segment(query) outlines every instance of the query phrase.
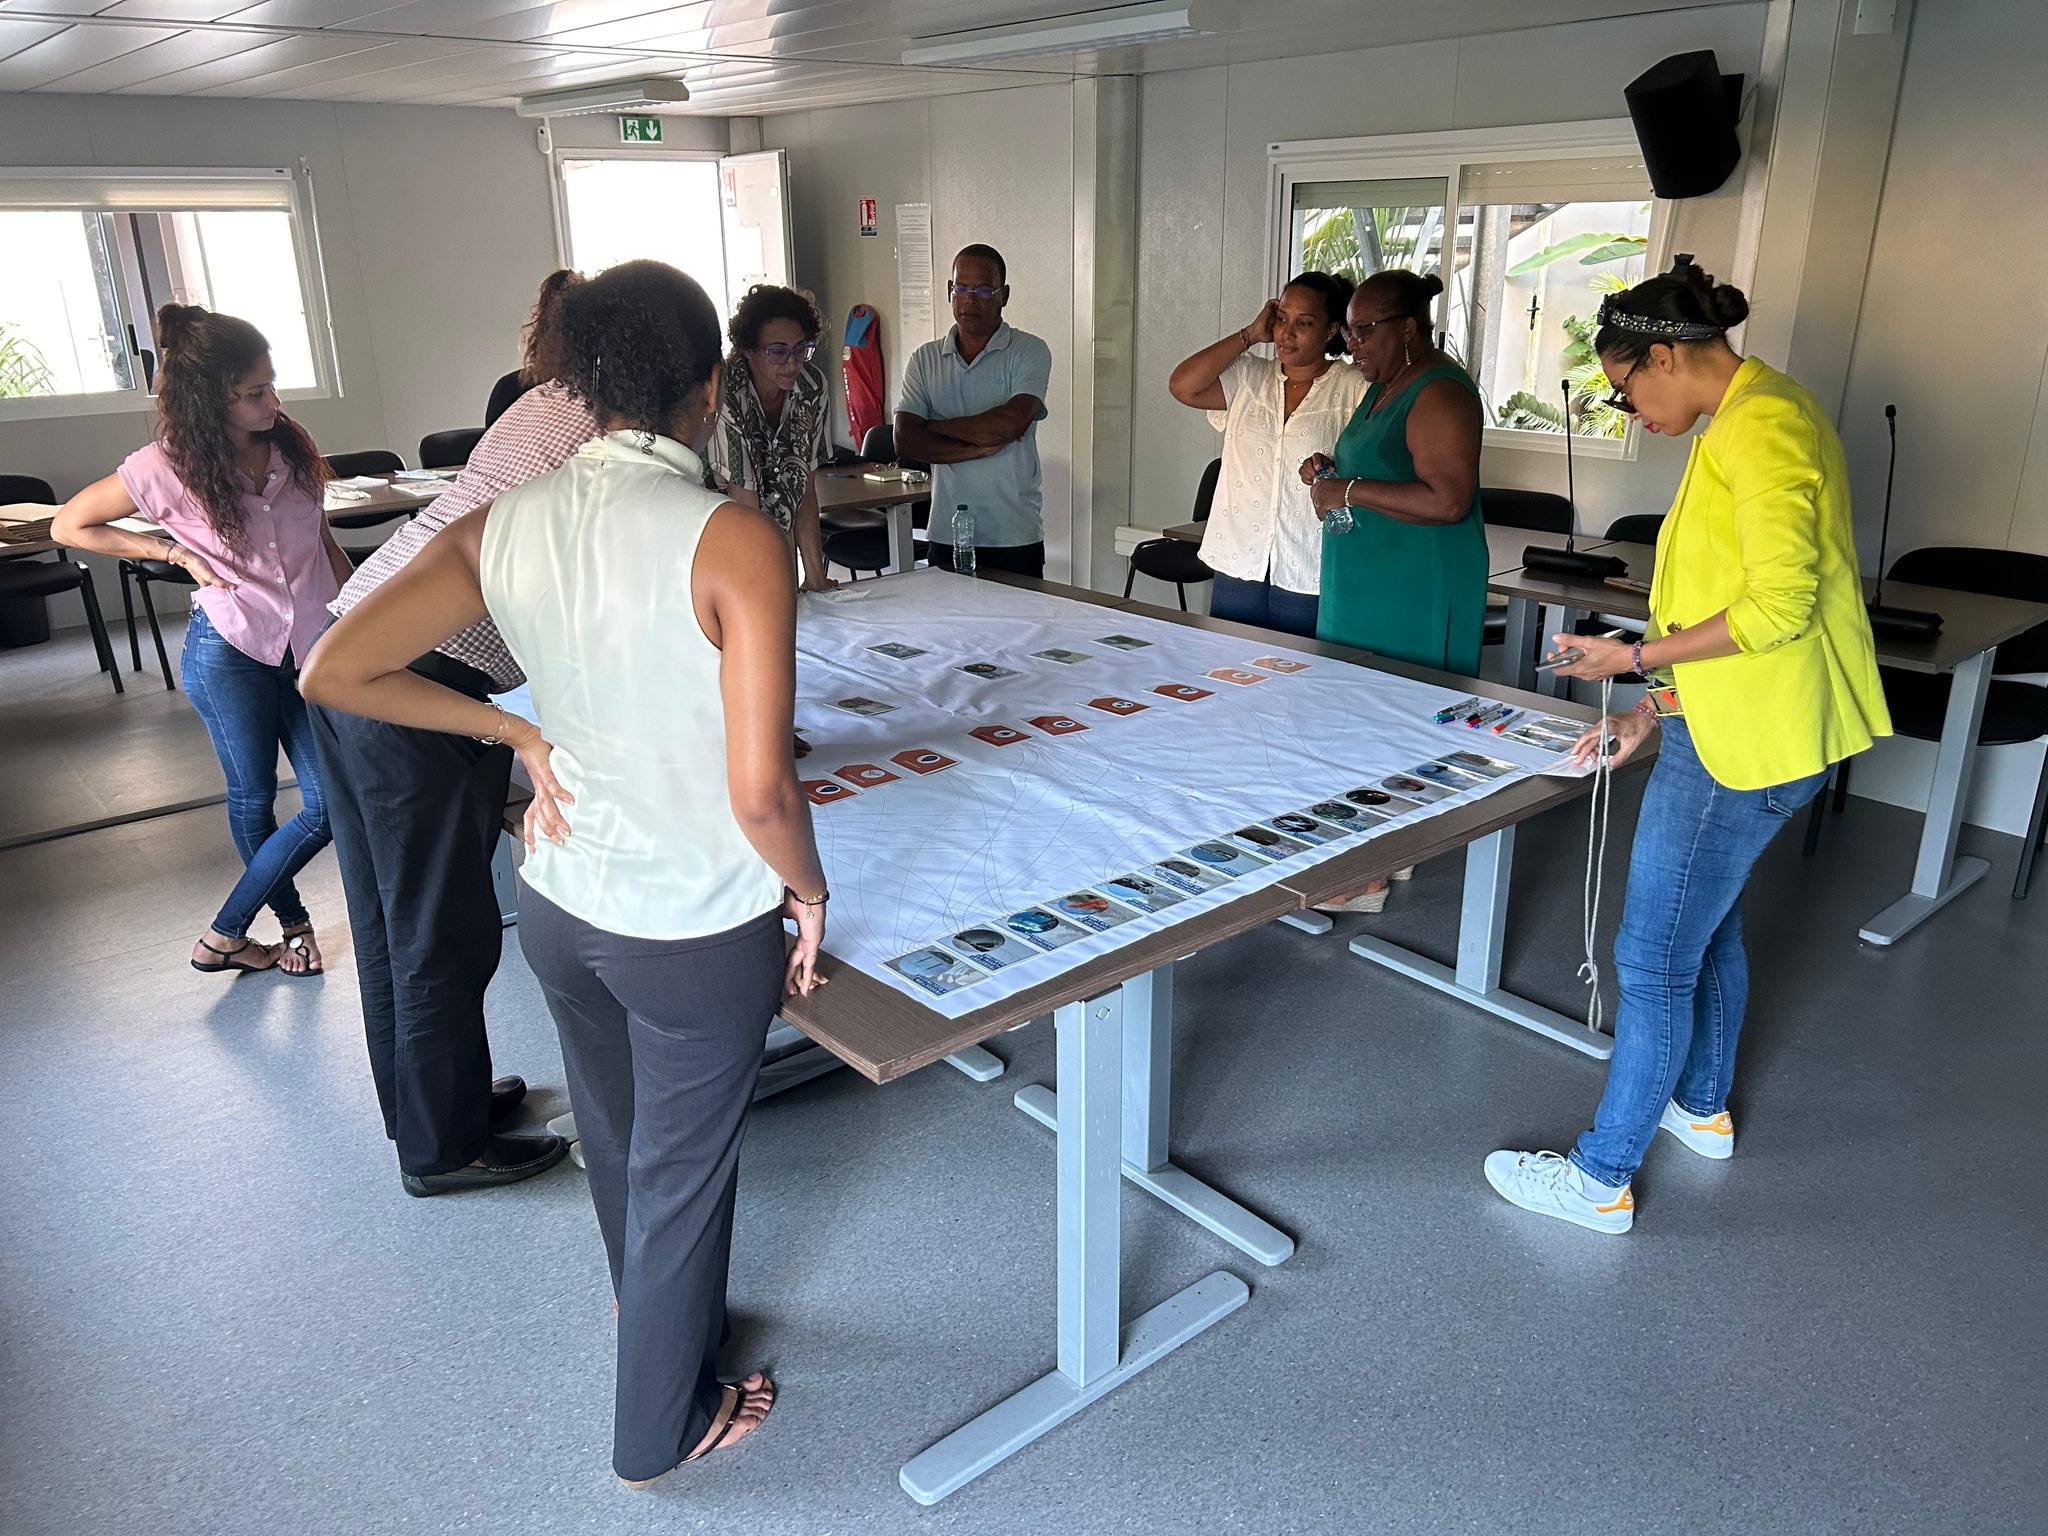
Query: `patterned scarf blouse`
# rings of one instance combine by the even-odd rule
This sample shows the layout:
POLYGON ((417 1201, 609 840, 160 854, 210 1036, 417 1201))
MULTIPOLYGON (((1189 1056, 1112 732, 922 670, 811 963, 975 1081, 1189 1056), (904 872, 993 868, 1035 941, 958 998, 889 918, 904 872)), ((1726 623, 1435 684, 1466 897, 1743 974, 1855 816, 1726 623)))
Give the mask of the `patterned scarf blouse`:
POLYGON ((826 421, 830 397, 825 374, 814 361, 806 363, 784 401, 779 423, 768 422, 745 357, 736 353, 725 360, 718 422, 711 442, 711 466, 722 484, 755 491, 763 508, 786 534, 791 530, 795 513, 809 485, 812 470, 827 460, 826 421))

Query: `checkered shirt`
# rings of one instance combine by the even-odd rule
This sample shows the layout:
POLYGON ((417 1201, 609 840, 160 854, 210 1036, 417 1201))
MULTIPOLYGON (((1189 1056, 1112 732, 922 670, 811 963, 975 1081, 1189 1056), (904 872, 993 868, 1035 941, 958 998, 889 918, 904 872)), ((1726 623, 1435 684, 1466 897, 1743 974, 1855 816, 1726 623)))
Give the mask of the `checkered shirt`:
MULTIPOLYGON (((329 608, 338 617, 413 559, 442 528, 514 487, 560 468, 582 444, 601 434, 589 409, 563 386, 550 382, 528 392, 507 409, 482 437, 453 485, 389 538, 356 572, 329 608)), ((438 647, 437 652, 487 674, 495 693, 522 685, 525 675, 506 646, 495 623, 487 618, 462 630, 438 647)))

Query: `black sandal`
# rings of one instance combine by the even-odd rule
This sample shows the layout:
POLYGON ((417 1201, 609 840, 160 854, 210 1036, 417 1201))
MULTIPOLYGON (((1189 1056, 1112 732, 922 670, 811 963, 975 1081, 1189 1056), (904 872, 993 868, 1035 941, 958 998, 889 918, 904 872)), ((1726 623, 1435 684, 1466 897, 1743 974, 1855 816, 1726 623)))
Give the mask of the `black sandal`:
MULTIPOLYGON (((775 1403, 777 1392, 776 1384, 763 1375, 761 1388, 750 1389, 740 1382, 721 1383, 734 1393, 728 1405, 723 1402, 709 1429, 715 1438, 677 1463, 678 1468, 710 1455, 761 1427, 775 1403), (768 1409, 749 1425, 744 1424, 741 1415, 751 1393, 765 1392, 768 1397, 768 1409)), ((622 1485, 638 1491, 669 1474, 664 1473, 655 1478, 637 1480, 621 1478, 622 1485)))
POLYGON ((276 968, 288 976, 301 977, 310 977, 324 974, 324 963, 307 955, 306 940, 315 936, 312 924, 308 921, 282 929, 282 936, 287 949, 307 960, 306 968, 296 971, 284 968, 281 956, 276 968))
POLYGON ((231 971, 242 972, 258 972, 277 968, 277 960, 273 957, 269 965, 255 965, 240 961, 236 957, 243 955, 253 942, 245 936, 234 949, 223 950, 213 945, 203 937, 198 941, 200 946, 220 959, 204 963, 196 959, 189 961, 193 969, 204 974, 214 974, 231 971))

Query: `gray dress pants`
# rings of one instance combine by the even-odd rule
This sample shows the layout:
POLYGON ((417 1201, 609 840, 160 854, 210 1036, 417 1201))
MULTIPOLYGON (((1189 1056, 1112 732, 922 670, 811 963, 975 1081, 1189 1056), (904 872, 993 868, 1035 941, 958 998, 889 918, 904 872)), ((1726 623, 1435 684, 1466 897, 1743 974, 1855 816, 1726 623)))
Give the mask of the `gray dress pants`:
POLYGON ((596 928, 522 887, 520 942, 556 1022, 588 1177, 619 1305, 613 1468, 623 1479, 653 1479, 678 1464, 706 1435, 721 1399, 715 1361, 727 1334, 725 1303, 738 1159, 765 1038, 780 1001, 786 949, 779 912, 770 912, 724 932, 696 939, 664 941, 625 937, 596 928))

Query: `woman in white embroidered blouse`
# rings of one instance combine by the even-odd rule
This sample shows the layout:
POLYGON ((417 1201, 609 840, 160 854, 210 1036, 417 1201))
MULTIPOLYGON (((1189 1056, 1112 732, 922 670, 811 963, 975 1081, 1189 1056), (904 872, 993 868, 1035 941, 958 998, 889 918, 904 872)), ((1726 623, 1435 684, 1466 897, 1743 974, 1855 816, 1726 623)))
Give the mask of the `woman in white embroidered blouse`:
POLYGON ((1329 453, 1368 389, 1363 376, 1343 357, 1341 327, 1353 285, 1341 276, 1307 271, 1292 279, 1278 299, 1268 300, 1252 323, 1183 360, 1170 375, 1169 390, 1178 402, 1205 411, 1224 434, 1222 468, 1200 555, 1216 574, 1210 612, 1217 617, 1312 637, 1316 630, 1322 539, 1322 526, 1295 468, 1305 453, 1329 453), (1273 360, 1252 355, 1251 347, 1270 342, 1276 350, 1273 360))

